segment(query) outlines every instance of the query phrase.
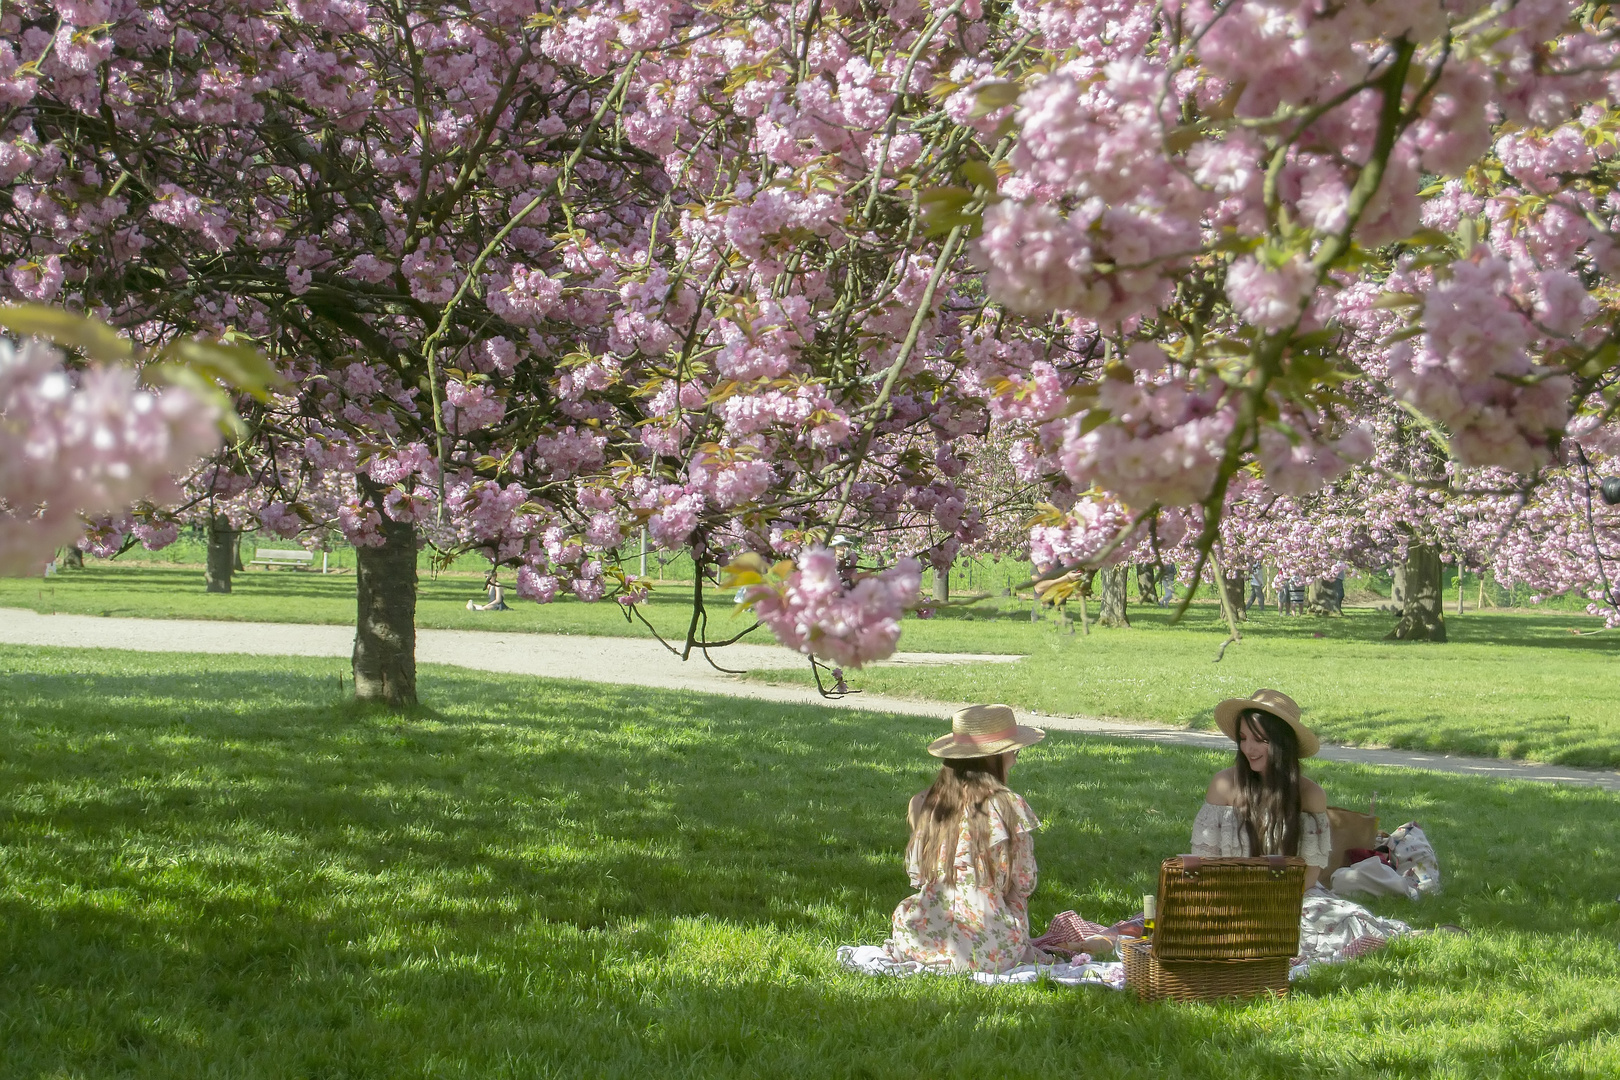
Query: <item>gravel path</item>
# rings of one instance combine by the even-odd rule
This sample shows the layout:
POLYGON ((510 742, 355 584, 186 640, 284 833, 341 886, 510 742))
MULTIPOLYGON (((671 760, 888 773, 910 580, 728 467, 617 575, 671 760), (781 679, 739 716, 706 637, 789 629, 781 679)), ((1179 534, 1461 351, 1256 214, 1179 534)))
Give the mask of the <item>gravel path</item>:
MULTIPOLYGON (((721 694, 755 700, 944 717, 966 703, 921 701, 861 693, 834 701, 822 700, 811 687, 750 682, 715 670, 698 657, 685 664, 649 639, 480 631, 418 629, 417 661, 495 672, 721 694)), ((346 657, 353 651, 353 629, 344 626, 187 620, 160 620, 37 613, 26 609, 0 608, 0 643, 145 651, 346 657)), ((1412 767, 1498 779, 1565 783, 1620 791, 1620 772, 1537 765, 1445 754, 1323 745, 1320 758, 1377 766, 1412 767)), ((1020 720, 1050 729, 1217 749, 1231 746, 1224 736, 1162 725, 1121 723, 1020 711, 1020 720)), ((752 670, 797 668, 805 662, 799 655, 775 646, 742 644, 727 647, 716 659, 727 668, 752 670)), ((996 663, 1016 662, 1021 656, 972 654, 898 653, 884 665, 996 663)))

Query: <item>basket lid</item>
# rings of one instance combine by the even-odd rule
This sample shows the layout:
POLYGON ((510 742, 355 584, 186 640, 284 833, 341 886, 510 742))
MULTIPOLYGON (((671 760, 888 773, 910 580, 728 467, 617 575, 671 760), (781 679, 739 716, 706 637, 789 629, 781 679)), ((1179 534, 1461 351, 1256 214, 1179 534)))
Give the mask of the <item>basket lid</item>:
POLYGON ((1156 924, 1153 933, 1153 953, 1164 960, 1213 960, 1295 956, 1298 949, 1306 863, 1298 857, 1202 858, 1188 855, 1166 859, 1161 866, 1156 924))

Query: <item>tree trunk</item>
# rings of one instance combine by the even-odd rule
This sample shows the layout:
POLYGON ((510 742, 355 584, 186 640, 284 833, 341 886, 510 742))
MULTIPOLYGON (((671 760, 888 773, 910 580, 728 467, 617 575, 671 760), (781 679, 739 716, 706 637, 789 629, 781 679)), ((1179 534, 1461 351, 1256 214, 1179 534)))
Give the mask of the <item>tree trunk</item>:
POLYGON ((1342 615, 1342 602, 1336 580, 1314 580, 1307 587, 1305 610, 1316 616, 1342 615))
POLYGON ((241 556, 241 548, 242 534, 241 530, 237 530, 234 539, 232 547, 233 551, 232 565, 233 571, 241 572, 246 571, 241 556))
POLYGON ((1159 596, 1159 590, 1155 564, 1149 563, 1136 564, 1136 580, 1138 592, 1138 601, 1141 605, 1151 607, 1157 604, 1159 596))
POLYGON ((1407 576, 1406 563, 1394 565, 1391 570, 1392 584, 1391 603, 1398 612, 1404 610, 1407 590, 1406 586, 1407 576))
POLYGON ((934 574, 934 585, 933 589, 934 599, 939 602, 949 602, 950 579, 950 567, 946 568, 943 572, 936 567, 934 574))
POLYGON ((1387 635, 1387 639, 1440 642, 1447 641, 1441 593, 1442 566, 1438 549, 1427 545, 1411 545, 1402 572, 1398 577, 1403 599, 1402 614, 1395 628, 1387 635))
POLYGON ((206 592, 228 594, 232 592, 232 575, 236 557, 235 548, 238 532, 230 528, 229 520, 223 515, 217 514, 210 517, 207 532, 207 550, 205 574, 206 592))
POLYGON ((1246 608, 1246 577, 1242 574, 1221 573, 1219 577, 1220 584, 1235 621, 1247 621, 1246 608))
POLYGON ((1123 566, 1100 570, 1101 597, 1098 621, 1099 626, 1110 628, 1129 628, 1130 624, 1127 612, 1128 569, 1123 566))
MULTIPOLYGON (((384 703, 392 708, 417 704, 414 655, 415 635, 414 621, 417 587, 417 555, 414 525, 393 521, 381 510, 383 545, 373 547, 357 546, 357 622, 352 664, 356 701, 384 703)), ((375 507, 381 503, 380 493, 365 491, 375 507)))
POLYGON ((80 570, 84 569, 83 550, 77 546, 70 546, 66 550, 63 560, 63 568, 74 569, 80 570))

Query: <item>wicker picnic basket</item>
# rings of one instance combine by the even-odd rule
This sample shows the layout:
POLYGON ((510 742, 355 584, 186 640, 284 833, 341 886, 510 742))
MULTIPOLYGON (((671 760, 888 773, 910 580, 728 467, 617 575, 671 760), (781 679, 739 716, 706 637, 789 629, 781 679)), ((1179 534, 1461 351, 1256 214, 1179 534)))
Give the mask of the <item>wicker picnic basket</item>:
POLYGON ((1127 985, 1142 1000, 1196 1001, 1287 992, 1289 963, 1298 950, 1305 867, 1303 859, 1277 856, 1258 858, 1204 858, 1181 856, 1165 860, 1160 871, 1156 924, 1151 941, 1126 942, 1122 949, 1127 985))

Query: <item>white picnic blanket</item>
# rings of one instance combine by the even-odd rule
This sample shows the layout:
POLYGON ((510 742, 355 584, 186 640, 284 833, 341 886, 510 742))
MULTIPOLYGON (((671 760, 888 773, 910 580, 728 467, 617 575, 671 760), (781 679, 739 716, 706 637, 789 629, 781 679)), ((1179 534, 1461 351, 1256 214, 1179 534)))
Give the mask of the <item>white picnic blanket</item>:
POLYGON ((1361 956, 1380 947, 1390 939, 1414 933, 1409 925, 1399 920, 1376 916, 1365 907, 1319 887, 1305 894, 1302 912, 1299 962, 1291 967, 1290 978, 1297 978, 1316 964, 1339 963, 1361 956))
POLYGON ((1123 963, 1086 961, 1020 965, 1000 973, 982 972, 958 973, 912 961, 897 961, 888 956, 882 946, 846 945, 837 948, 838 963, 847 969, 874 976, 905 977, 920 975, 941 975, 964 974, 980 984, 991 985, 1031 983, 1044 979, 1063 985, 1097 985, 1119 990, 1124 988, 1123 963))

